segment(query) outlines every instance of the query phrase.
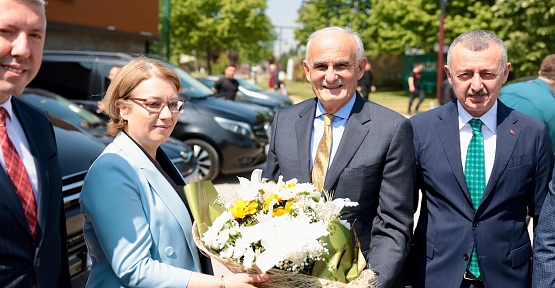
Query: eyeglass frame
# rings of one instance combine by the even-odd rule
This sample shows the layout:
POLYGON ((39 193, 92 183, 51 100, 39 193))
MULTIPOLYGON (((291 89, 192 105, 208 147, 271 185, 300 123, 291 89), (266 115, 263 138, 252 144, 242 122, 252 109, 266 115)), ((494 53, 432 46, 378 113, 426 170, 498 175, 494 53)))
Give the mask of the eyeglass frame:
POLYGON ((123 100, 128 100, 133 102, 137 104, 146 110, 147 112, 157 114, 161 113, 164 107, 165 106, 169 108, 170 113, 175 113, 173 114, 179 113, 182 111, 184 106, 186 102, 186 100, 182 99, 166 101, 162 101, 161 99, 155 99, 153 100, 162 102, 159 111, 155 111, 150 108, 145 104, 143 104, 147 101, 151 100, 152 99, 138 98, 128 98, 123 100), (170 105, 169 105, 171 101, 177 101, 179 106, 179 102, 181 102, 182 103, 177 110, 173 111, 171 110, 170 105), (137 101, 142 101, 142 104, 141 102, 137 101))

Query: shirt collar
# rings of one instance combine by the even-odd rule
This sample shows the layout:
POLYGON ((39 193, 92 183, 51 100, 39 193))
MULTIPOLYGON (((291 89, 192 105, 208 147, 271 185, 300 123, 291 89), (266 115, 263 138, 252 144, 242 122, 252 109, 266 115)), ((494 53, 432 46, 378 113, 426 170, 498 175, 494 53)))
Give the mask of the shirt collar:
MULTIPOLYGON (((349 101, 346 105, 342 107, 339 111, 333 114, 337 117, 344 119, 348 118, 351 112, 357 97, 355 92, 355 94, 349 101)), ((316 112, 315 114, 315 118, 317 118, 322 115, 327 113, 323 107, 319 100, 318 99, 316 112)))
POLYGON ((0 104, 0 107, 2 107, 7 110, 8 115, 8 119, 5 120, 7 121, 12 121, 10 120, 13 114, 13 110, 11 101, 11 97, 13 97, 14 96, 10 96, 5 102, 0 104))
MULTIPOLYGON (((497 100, 492 107, 483 115, 479 118, 488 129, 494 133, 496 133, 497 121, 497 109, 498 105, 497 100)), ((457 107, 459 118, 458 116, 459 122, 459 130, 473 118, 462 106, 460 102, 457 99, 457 107)))

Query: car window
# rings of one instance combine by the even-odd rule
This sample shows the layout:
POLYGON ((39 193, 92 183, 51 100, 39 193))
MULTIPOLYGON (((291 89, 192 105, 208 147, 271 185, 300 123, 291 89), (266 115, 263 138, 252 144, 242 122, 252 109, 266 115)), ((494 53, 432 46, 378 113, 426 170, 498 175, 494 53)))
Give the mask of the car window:
POLYGON ((90 95, 92 95, 89 90, 89 82, 91 77, 92 63, 88 62, 74 62, 52 61, 43 61, 37 75, 29 85, 29 87, 38 87, 55 93, 71 99, 88 100, 90 95))
POLYGON ((28 102, 40 109, 56 117, 64 120, 70 123, 75 126, 80 127, 82 126, 81 123, 83 120, 75 113, 62 105, 52 98, 48 98, 34 94, 28 94, 22 93, 21 97, 28 102))
POLYGON ((20 97, 42 110, 75 126, 89 129, 96 126, 105 124, 102 119, 86 110, 81 108, 76 104, 62 97, 51 98, 31 93, 23 93, 20 97))
POLYGON ((252 91, 260 92, 265 90, 258 86, 243 79, 236 79, 239 83, 239 85, 244 87, 246 89, 252 91))
POLYGON ((95 127, 101 125, 105 125, 105 121, 96 115, 87 110, 82 108, 77 104, 66 99, 62 97, 57 97, 56 100, 58 102, 72 111, 76 114, 91 127, 95 127))
POLYGON ((159 60, 155 60, 162 63, 174 71, 179 77, 181 81, 182 87, 183 85, 183 90, 181 94, 187 97, 196 98, 205 97, 209 95, 214 95, 213 91, 205 85, 180 68, 177 67, 165 62, 159 60))

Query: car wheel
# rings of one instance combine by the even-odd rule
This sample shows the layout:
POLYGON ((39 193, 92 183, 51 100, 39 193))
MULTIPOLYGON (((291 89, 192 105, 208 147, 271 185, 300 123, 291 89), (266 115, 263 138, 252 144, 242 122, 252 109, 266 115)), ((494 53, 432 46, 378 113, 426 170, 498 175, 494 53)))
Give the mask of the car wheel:
POLYGON ((214 148, 208 143, 202 140, 197 139, 185 140, 184 143, 192 147, 194 155, 197 159, 199 166, 199 171, 201 180, 209 180, 214 181, 217 177, 219 173, 219 158, 218 154, 214 148))

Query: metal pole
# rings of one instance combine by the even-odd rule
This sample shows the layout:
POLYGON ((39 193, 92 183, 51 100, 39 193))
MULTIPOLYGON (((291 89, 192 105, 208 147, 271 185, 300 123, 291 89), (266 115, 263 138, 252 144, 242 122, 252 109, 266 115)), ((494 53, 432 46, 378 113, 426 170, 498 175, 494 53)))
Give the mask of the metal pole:
POLYGON ((444 26, 445 4, 445 0, 440 0, 440 9, 441 9, 439 26, 438 57, 437 75, 436 92, 436 97, 438 102, 438 106, 441 105, 441 86, 443 79, 443 66, 444 66, 443 62, 444 56, 444 26))
POLYGON ((282 69, 282 57, 283 51, 282 53, 282 48, 283 34, 282 36, 283 27, 279 27, 280 31, 279 32, 279 56, 278 71, 281 71, 282 69))
POLYGON ((167 28, 166 35, 166 60, 170 61, 170 38, 171 32, 170 34, 171 24, 171 18, 170 20, 171 14, 171 5, 170 0, 166 0, 165 5, 166 5, 165 16, 166 24, 167 28))

